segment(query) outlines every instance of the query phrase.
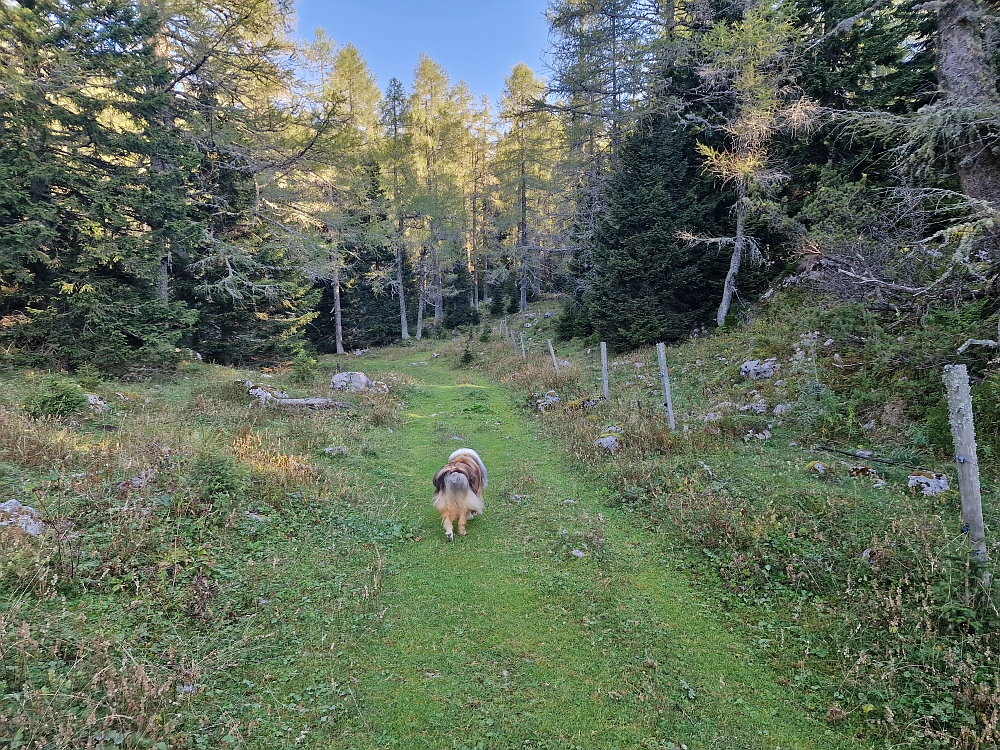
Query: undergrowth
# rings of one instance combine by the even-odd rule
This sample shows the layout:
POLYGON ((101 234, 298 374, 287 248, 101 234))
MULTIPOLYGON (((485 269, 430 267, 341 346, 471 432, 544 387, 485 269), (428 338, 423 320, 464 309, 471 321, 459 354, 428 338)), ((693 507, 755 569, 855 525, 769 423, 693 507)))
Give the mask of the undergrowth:
MULTIPOLYGON (((176 748, 225 747, 242 742, 248 729, 277 747, 290 740, 284 729, 308 701, 260 702, 258 683, 274 694, 269 664, 301 657, 271 645, 295 643, 298 616, 288 610, 303 596, 317 596, 328 629, 351 634, 374 614, 381 565, 378 553, 406 536, 388 509, 371 499, 376 490, 353 473, 348 456, 368 450, 372 426, 390 424, 399 408, 400 394, 348 398, 347 408, 335 411, 288 411, 263 407, 233 382, 239 374, 223 368, 190 364, 172 382, 120 384, 81 375, 111 408, 90 413, 81 386, 68 377, 10 377, 0 399, 0 500, 16 499, 23 510, 0 517, 0 746, 15 748, 176 748), (44 523, 42 534, 29 533, 17 524, 22 512, 44 523), (337 528, 337 544, 308 542, 322 528, 337 528)), ((302 395, 329 396, 313 367, 300 365, 275 375, 275 385, 305 389, 302 395)), ((345 694, 326 685, 316 687, 319 702, 307 710, 334 721, 347 710, 345 694)), ((403 374, 393 380, 402 392, 413 379, 403 374)), ((309 686, 287 685, 290 693, 309 686)))

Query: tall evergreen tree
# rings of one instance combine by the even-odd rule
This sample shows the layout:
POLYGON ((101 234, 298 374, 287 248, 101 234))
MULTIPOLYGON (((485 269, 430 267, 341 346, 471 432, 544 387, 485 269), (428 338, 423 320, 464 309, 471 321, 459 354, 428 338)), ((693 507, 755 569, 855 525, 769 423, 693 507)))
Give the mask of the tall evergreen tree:
MULTIPOLYGON (((718 299, 719 283, 726 275, 726 260, 680 239, 679 232, 717 228, 725 217, 725 195, 719 193, 701 172, 694 134, 663 114, 650 115, 624 140, 616 169, 605 192, 606 211, 594 234, 594 284, 585 298, 585 318, 589 318, 597 334, 614 350, 620 351, 662 341, 674 341, 687 337, 694 328, 710 320, 718 299)), ((562 332, 577 336, 586 322, 563 314, 562 332)))
POLYGON ((156 18, 138 13, 134 4, 117 0, 40 1, 28 4, 0 4, 0 233, 0 314, 3 336, 20 353, 70 367, 89 362, 114 371, 137 361, 157 364, 172 359, 174 343, 192 316, 180 305, 168 303, 156 296, 162 244, 190 247, 199 241, 203 230, 186 205, 185 183, 198 158, 174 125, 157 117, 166 105, 170 73, 154 53, 150 40, 157 29, 156 18), (170 154, 170 168, 160 166, 163 154, 170 154))

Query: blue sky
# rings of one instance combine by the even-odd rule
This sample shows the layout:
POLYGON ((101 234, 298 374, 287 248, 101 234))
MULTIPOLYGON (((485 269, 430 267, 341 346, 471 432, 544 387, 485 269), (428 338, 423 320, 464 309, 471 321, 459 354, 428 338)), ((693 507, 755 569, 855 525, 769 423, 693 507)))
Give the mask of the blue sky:
POLYGON ((448 71, 454 83, 463 78, 477 97, 486 93, 495 103, 501 94, 504 77, 516 63, 523 62, 544 77, 543 54, 548 32, 543 13, 549 3, 545 0, 295 0, 298 22, 298 37, 310 39, 319 26, 339 45, 351 42, 357 47, 378 79, 379 85, 383 90, 391 77, 396 76, 408 89, 420 54, 425 52, 448 71))

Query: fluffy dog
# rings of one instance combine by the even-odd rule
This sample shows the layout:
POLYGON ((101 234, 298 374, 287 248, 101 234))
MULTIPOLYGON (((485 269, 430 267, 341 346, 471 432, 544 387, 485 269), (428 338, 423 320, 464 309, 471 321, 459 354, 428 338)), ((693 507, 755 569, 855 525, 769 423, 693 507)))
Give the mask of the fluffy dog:
POLYGON ((487 483, 487 471, 480 457, 473 449, 461 448, 452 453, 447 464, 434 475, 433 482, 435 488, 434 506, 441 516, 447 540, 453 542, 454 536, 453 525, 457 523, 459 535, 466 535, 466 523, 476 515, 482 513, 484 508, 483 493, 487 483))

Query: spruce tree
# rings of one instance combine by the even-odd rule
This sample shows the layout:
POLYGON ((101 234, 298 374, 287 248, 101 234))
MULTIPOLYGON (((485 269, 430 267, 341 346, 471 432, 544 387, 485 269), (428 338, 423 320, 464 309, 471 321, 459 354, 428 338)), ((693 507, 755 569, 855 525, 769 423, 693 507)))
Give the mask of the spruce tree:
POLYGON ((444 297, 444 323, 447 328, 456 328, 470 324, 477 324, 481 321, 479 311, 472 306, 473 284, 473 279, 465 263, 460 261, 452 269, 454 280, 451 285, 451 291, 444 297))
POLYGON ((89 362, 106 370, 122 370, 134 363, 163 364, 174 358, 174 343, 193 316, 182 306, 157 298, 155 291, 162 245, 189 246, 204 232, 188 213, 184 172, 197 157, 173 125, 157 117, 165 105, 169 73, 152 52, 153 17, 139 14, 134 4, 113 1, 38 2, 0 5, 0 168, 0 315, 6 322, 1 328, 8 350, 39 361, 72 368, 89 362), (159 167, 165 153, 176 168, 159 167))
POLYGON ((726 273, 727 259, 677 237, 680 230, 710 233, 725 215, 724 197, 701 172, 693 135, 662 114, 647 117, 624 141, 618 165, 605 192, 606 211, 593 236, 594 283, 585 298, 585 313, 565 314, 559 331, 574 334, 591 323, 599 337, 617 352, 662 341, 671 342, 688 336, 693 328, 710 320, 719 298, 720 283, 726 273))

